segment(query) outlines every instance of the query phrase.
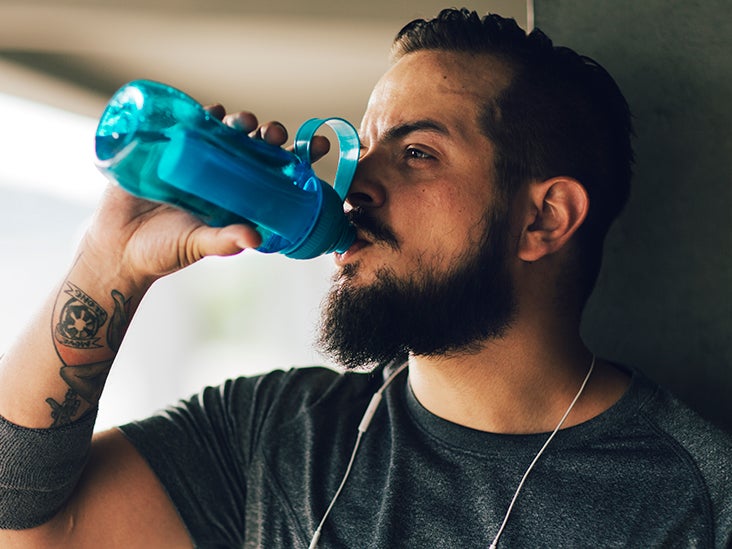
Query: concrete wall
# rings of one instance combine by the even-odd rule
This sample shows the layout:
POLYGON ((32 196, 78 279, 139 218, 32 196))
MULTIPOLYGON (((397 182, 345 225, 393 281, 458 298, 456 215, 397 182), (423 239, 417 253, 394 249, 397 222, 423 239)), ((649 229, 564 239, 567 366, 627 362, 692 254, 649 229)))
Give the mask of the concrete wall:
POLYGON ((557 44, 566 45, 599 61, 613 74, 626 95, 635 117, 637 166, 631 202, 609 237, 602 275, 585 315, 584 332, 589 343, 602 355, 637 366, 714 421, 732 430, 732 17, 727 0, 535 0, 536 26, 545 31, 557 44))

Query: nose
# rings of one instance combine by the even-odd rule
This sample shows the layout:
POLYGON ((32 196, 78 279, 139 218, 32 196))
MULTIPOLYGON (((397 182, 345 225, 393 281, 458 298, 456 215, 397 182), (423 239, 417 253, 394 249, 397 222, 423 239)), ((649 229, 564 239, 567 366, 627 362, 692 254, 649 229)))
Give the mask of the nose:
POLYGON ((375 159, 367 155, 360 160, 350 188, 346 198, 346 211, 355 208, 378 208, 384 205, 386 201, 386 190, 379 177, 378 171, 378 166, 374 161, 375 159))

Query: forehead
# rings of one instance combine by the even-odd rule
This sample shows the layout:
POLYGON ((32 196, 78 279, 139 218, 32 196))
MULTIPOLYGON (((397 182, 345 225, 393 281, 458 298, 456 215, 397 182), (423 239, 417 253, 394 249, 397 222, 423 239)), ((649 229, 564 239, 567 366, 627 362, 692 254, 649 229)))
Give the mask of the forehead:
POLYGON ((380 80, 375 87, 369 101, 362 130, 369 132, 382 130, 405 121, 426 118, 438 118, 462 130, 464 126, 476 126, 481 106, 495 98, 510 83, 510 73, 505 63, 491 55, 433 50, 423 50, 407 54, 399 59, 380 80))

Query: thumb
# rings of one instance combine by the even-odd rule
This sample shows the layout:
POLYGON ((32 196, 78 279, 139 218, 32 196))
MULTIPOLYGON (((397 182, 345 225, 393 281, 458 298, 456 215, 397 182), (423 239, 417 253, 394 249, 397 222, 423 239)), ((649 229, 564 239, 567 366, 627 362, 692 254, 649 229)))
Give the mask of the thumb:
POLYGON ((186 246, 186 254, 191 263, 206 256, 228 256, 236 254, 247 248, 255 248, 259 246, 262 240, 261 236, 253 227, 243 224, 237 224, 219 228, 201 226, 192 236, 186 246))

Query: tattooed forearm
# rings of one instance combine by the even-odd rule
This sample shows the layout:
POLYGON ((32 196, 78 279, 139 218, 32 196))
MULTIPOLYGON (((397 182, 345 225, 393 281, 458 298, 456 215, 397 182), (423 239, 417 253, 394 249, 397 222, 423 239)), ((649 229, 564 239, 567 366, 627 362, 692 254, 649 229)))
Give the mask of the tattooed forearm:
POLYGON ((98 402, 116 353, 119 349, 131 315, 131 298, 127 298, 116 289, 111 291, 111 297, 114 304, 114 309, 106 329, 106 350, 102 331, 109 316, 101 305, 76 285, 67 281, 58 302, 60 308, 53 332, 57 352, 62 364, 60 375, 68 387, 64 401, 60 403, 52 397, 45 400, 50 407, 54 426, 72 422, 76 415, 85 411, 81 408, 82 400, 94 407, 98 402))

